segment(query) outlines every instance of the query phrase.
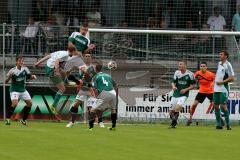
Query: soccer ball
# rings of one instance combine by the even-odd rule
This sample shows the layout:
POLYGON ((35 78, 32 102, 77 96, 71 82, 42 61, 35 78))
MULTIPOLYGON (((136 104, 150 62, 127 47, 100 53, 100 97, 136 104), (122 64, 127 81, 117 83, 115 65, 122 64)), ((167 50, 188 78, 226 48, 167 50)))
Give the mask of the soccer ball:
POLYGON ((109 61, 107 65, 108 69, 113 70, 115 70, 117 67, 117 63, 114 61, 110 61, 110 63, 109 61))

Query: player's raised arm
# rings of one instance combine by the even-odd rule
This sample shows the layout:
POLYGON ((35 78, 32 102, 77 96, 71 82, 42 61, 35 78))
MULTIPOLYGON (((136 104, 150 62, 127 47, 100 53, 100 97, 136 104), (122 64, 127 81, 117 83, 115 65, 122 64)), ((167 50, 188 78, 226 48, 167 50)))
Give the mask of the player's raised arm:
POLYGON ((96 46, 94 44, 90 44, 86 50, 85 49, 83 53, 86 54, 90 52, 94 49, 95 49, 96 46))
POLYGON ((49 54, 47 55, 34 64, 34 67, 37 67, 42 63, 50 58, 52 56, 49 54))

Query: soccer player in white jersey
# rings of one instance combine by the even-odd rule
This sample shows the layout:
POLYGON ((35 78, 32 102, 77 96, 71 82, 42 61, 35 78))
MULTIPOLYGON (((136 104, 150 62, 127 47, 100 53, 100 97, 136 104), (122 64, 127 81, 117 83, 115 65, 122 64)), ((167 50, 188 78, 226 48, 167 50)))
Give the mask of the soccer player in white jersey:
POLYGON ((175 71, 172 83, 171 84, 173 92, 173 95, 171 101, 171 107, 169 111, 170 117, 172 121, 169 128, 176 128, 177 122, 179 115, 180 110, 181 112, 182 107, 186 100, 189 95, 189 91, 195 87, 195 82, 194 75, 191 71, 187 70, 187 66, 186 61, 183 60, 179 62, 177 71, 175 71))
POLYGON ((37 78, 36 75, 32 75, 28 68, 24 66, 23 67, 24 61, 24 60, 22 56, 18 56, 16 59, 16 66, 9 71, 6 78, 5 83, 8 83, 11 79, 10 94, 11 102, 11 106, 8 108, 7 117, 5 124, 8 125, 10 125, 10 119, 15 109, 18 104, 19 100, 21 99, 25 101, 26 105, 23 110, 23 115, 22 120, 19 121, 24 125, 28 124, 26 123, 30 110, 31 110, 32 102, 30 94, 28 92, 25 87, 27 78, 28 79, 35 79, 37 78))
POLYGON ((92 63, 92 58, 91 54, 84 54, 83 56, 86 65, 79 66, 79 71, 81 82, 81 87, 76 97, 75 103, 74 104, 71 109, 72 117, 71 121, 65 126, 68 128, 73 127, 75 123, 78 111, 78 107, 85 101, 87 102, 87 106, 89 106, 91 102, 91 98, 89 97, 94 97, 94 93, 92 87, 92 77, 96 74, 95 70, 95 66, 92 63))
POLYGON ((229 91, 229 84, 227 83, 234 81, 234 72, 231 63, 228 61, 227 60, 229 56, 229 53, 226 51, 221 51, 220 54, 220 62, 218 63, 218 67, 215 79, 214 88, 213 100, 214 104, 215 113, 217 125, 216 124, 216 129, 223 129, 221 121, 221 117, 219 105, 220 105, 222 111, 223 111, 226 123, 227 129, 227 130, 231 130, 231 128, 229 120, 229 112, 227 107, 227 103, 229 91))
POLYGON ((45 70, 46 74, 57 88, 58 90, 54 98, 54 102, 53 103, 50 107, 51 112, 55 115, 57 115, 57 113, 56 108, 58 104, 61 97, 65 91, 64 80, 64 79, 61 74, 62 72, 63 74, 61 67, 61 63, 66 62, 70 56, 71 57, 73 55, 78 55, 77 51, 74 49, 66 51, 57 51, 45 56, 45 57, 40 60, 34 64, 35 67, 39 66, 42 63, 47 60, 46 67, 45 65, 45 70))

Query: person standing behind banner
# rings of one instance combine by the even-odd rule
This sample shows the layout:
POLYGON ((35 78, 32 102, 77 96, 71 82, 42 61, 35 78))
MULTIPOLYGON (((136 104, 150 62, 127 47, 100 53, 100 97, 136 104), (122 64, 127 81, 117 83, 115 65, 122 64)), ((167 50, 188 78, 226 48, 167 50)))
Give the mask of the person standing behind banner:
POLYGON ((213 87, 215 76, 215 74, 207 70, 207 63, 205 62, 201 62, 200 66, 200 70, 196 71, 194 77, 195 75, 195 78, 198 82, 200 87, 199 90, 198 94, 197 94, 193 103, 190 109, 190 117, 188 120, 186 125, 189 126, 192 122, 192 118, 196 108, 199 103, 203 103, 203 102, 207 97, 212 103, 213 97, 213 91, 214 93, 213 87))
POLYGON ((224 51, 221 51, 219 55, 220 57, 220 61, 218 64, 218 66, 215 79, 214 88, 213 100, 214 104, 215 113, 217 125, 216 124, 216 129, 223 129, 223 125, 221 121, 221 115, 219 105, 221 108, 221 110, 224 114, 225 119, 227 127, 227 130, 231 130, 231 128, 229 118, 229 112, 227 107, 227 103, 229 92, 229 82, 230 82, 234 81, 235 77, 233 76, 235 75, 231 64, 227 59, 229 58, 229 54, 227 51, 223 50, 224 51))

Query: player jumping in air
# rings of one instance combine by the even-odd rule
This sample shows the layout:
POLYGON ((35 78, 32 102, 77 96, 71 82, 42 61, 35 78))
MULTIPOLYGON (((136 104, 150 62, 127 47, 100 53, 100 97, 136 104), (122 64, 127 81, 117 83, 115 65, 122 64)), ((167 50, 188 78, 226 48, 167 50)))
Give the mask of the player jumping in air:
POLYGON ((214 93, 213 87, 215 76, 215 74, 207 70, 207 63, 205 62, 201 62, 200 66, 200 70, 196 72, 195 73, 195 79, 198 81, 199 85, 199 91, 195 98, 195 100, 192 105, 190 109, 190 116, 188 120, 186 125, 189 126, 192 122, 192 118, 196 108, 199 103, 203 103, 203 101, 207 98, 209 99, 212 104, 213 96, 213 91, 214 93))
POLYGON ((231 130, 231 128, 229 118, 229 112, 227 107, 227 103, 229 91, 229 84, 227 83, 234 81, 234 72, 231 63, 228 61, 227 60, 229 57, 229 53, 226 51, 221 51, 219 55, 220 57, 220 61, 218 64, 218 68, 216 74, 214 88, 213 100, 214 104, 215 113, 217 125, 216 124, 216 129, 223 129, 221 121, 221 117, 219 105, 220 105, 222 111, 223 111, 225 119, 227 126, 227 130, 231 130))
POLYGON ((68 47, 69 49, 74 48, 78 51, 82 53, 83 54, 89 53, 91 50, 95 48, 95 45, 94 44, 90 44, 90 42, 89 38, 86 37, 86 35, 88 31, 88 25, 86 24, 82 24, 80 27, 80 32, 73 32, 69 38, 68 39, 68 47))
POLYGON ((71 49, 73 50, 63 51, 57 51, 45 56, 45 57, 40 60, 34 64, 35 67, 39 66, 42 63, 47 60, 47 62, 45 68, 46 75, 49 77, 52 82, 57 88, 58 90, 54 98, 54 102, 53 103, 50 107, 52 114, 57 115, 57 113, 56 108, 58 104, 61 97, 65 91, 64 81, 66 77, 64 77, 61 73, 65 74, 64 73, 62 70, 61 63, 66 62, 70 56, 71 57, 73 55, 78 55, 78 54, 75 49, 71 49))
POLYGON ((177 71, 175 71, 172 84, 173 96, 171 100, 171 107, 169 113, 172 121, 169 128, 176 128, 177 122, 179 116, 179 112, 180 112, 183 105, 189 95, 189 91, 195 87, 195 82, 194 75, 191 71, 187 70, 187 66, 186 61, 183 60, 179 62, 177 71))
POLYGON ((15 109, 18 104, 19 100, 21 99, 25 101, 26 105, 23 109, 23 116, 21 121, 20 119, 21 124, 26 125, 27 125, 27 122, 26 121, 28 117, 30 110, 31 110, 32 102, 30 94, 28 92, 25 87, 27 78, 28 79, 34 79, 38 78, 34 75, 32 75, 27 67, 23 66, 24 62, 24 61, 23 57, 19 56, 16 59, 16 66, 9 71, 6 78, 5 83, 8 83, 11 79, 10 93, 11 101, 11 105, 8 109, 7 116, 7 118, 5 122, 6 125, 10 125, 10 119, 15 109))
POLYGON ((75 103, 74 104, 70 110, 72 114, 72 117, 71 122, 70 122, 65 126, 69 128, 74 126, 77 116, 79 106, 85 101, 87 102, 87 106, 89 106, 90 101, 88 101, 90 97, 94 96, 94 93, 92 89, 92 77, 96 74, 94 65, 92 63, 92 58, 91 54, 84 54, 84 61, 86 65, 80 66, 79 67, 80 78, 81 83, 81 87, 76 97, 75 103))

